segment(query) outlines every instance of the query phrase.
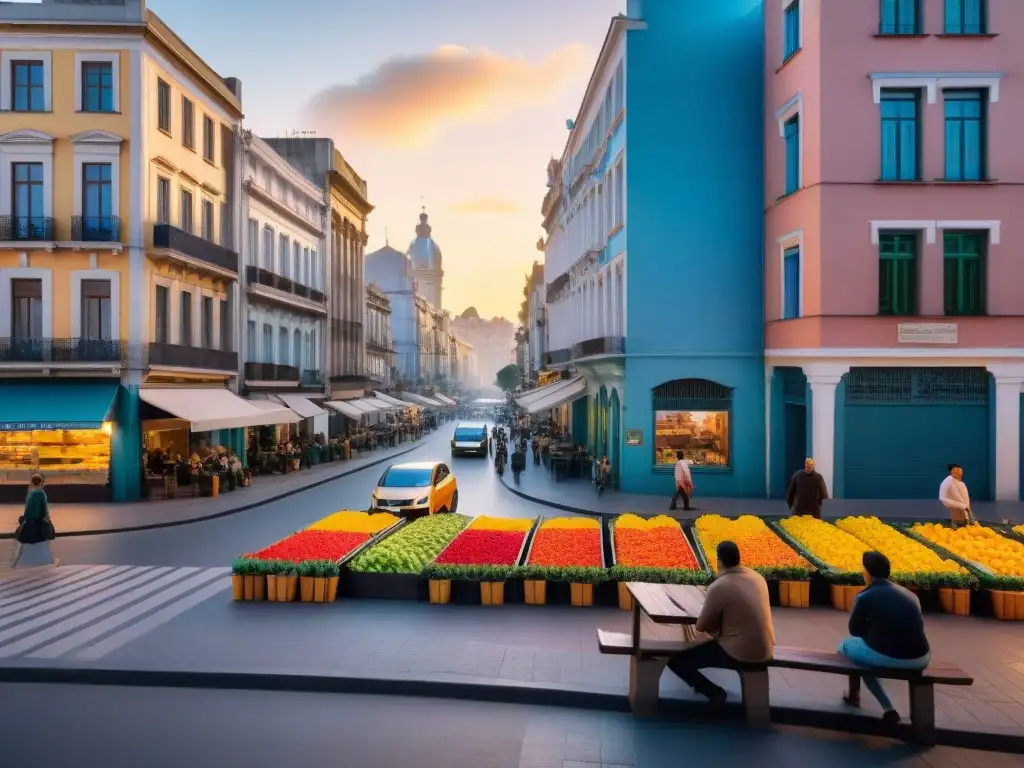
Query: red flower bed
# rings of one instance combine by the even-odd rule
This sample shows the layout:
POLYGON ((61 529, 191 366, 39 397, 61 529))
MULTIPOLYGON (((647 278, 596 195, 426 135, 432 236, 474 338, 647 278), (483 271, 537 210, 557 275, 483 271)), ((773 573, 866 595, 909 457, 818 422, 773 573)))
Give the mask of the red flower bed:
POLYGON ((244 556, 248 558, 263 560, 279 560, 299 563, 308 560, 339 560, 347 555, 370 538, 368 534, 317 530, 304 530, 257 552, 244 556))
POLYGON ((504 531, 480 529, 466 529, 434 560, 437 565, 515 565, 527 532, 521 531, 504 531))
POLYGON ((528 565, 547 567, 602 567, 601 537, 599 529, 542 527, 535 535, 528 565))

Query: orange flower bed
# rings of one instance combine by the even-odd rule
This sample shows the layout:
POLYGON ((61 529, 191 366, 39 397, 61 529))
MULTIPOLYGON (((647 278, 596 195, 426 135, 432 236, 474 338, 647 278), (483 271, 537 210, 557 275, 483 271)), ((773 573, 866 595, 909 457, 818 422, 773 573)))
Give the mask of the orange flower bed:
POLYGON ((733 541, 740 550, 741 564, 758 571, 767 578, 786 579, 807 579, 813 567, 808 561, 792 549, 759 518, 748 515, 732 520, 716 515, 704 515, 697 519, 694 525, 698 540, 713 571, 717 571, 716 547, 723 541, 733 541))

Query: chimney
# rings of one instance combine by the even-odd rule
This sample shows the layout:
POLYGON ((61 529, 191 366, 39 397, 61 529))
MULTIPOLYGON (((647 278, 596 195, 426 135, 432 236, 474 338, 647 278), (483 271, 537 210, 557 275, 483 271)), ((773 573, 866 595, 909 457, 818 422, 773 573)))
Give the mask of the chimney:
POLYGON ((229 77, 227 78, 223 78, 225 84, 230 91, 234 94, 240 103, 242 99, 242 84, 240 79, 235 77, 229 77))

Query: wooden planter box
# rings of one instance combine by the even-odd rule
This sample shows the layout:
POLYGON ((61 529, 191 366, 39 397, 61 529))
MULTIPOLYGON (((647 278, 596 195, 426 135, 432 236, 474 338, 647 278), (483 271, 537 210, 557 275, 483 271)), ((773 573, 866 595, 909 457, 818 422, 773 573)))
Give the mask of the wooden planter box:
POLYGON ((803 608, 809 608, 810 602, 810 580, 794 581, 786 581, 784 580, 779 582, 779 589, 780 605, 784 607, 803 608))
POLYGON ((237 601, 261 601, 265 599, 265 579, 261 576, 232 574, 232 585, 233 599, 237 601))
POLYGON ((865 587, 861 586, 837 585, 830 585, 830 597, 832 606, 836 609, 848 612, 851 611, 854 599, 865 587))
POLYGON ((629 611, 633 610, 633 599, 627 588, 626 583, 622 582, 617 583, 618 599, 618 605, 620 610, 629 611))
POLYGON ((970 600, 971 594, 969 589, 938 588, 940 604, 944 613, 960 616, 970 616, 970 600))
POLYGON ((1024 621, 1024 592, 1015 592, 996 590, 990 590, 993 614, 996 619, 1007 621, 1024 621))
POLYGON ((429 581, 429 602, 433 604, 448 604, 451 599, 451 580, 432 580, 429 581))
POLYGON ((482 605, 504 605, 504 598, 505 582, 480 582, 480 596, 482 605))
POLYGON ((579 607, 586 607, 593 606, 594 598, 594 584, 588 584, 570 583, 570 587, 571 605, 579 607))
POLYGON ((524 583, 525 603, 529 605, 546 605, 546 592, 547 582, 543 580, 526 580, 524 583))

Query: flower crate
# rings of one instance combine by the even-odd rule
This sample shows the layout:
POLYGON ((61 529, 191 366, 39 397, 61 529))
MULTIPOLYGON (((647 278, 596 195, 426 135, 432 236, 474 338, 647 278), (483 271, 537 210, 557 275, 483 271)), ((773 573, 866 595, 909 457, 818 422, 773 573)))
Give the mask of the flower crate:
POLYGON ((805 608, 809 608, 810 604, 810 579, 794 581, 792 580, 780 580, 779 585, 779 594, 780 604, 784 607, 805 608))
POLYGON ((561 596, 563 585, 567 586, 569 604, 581 607, 593 605, 595 601, 595 587, 608 581, 609 573, 605 566, 603 531, 599 522, 591 518, 578 517, 540 518, 519 572, 525 580, 525 600, 527 604, 542 605, 552 600, 554 587, 555 596, 561 596))
POLYGON ((990 590, 993 614, 996 619, 1006 621, 1024 621, 1024 592, 1016 591, 990 590))

